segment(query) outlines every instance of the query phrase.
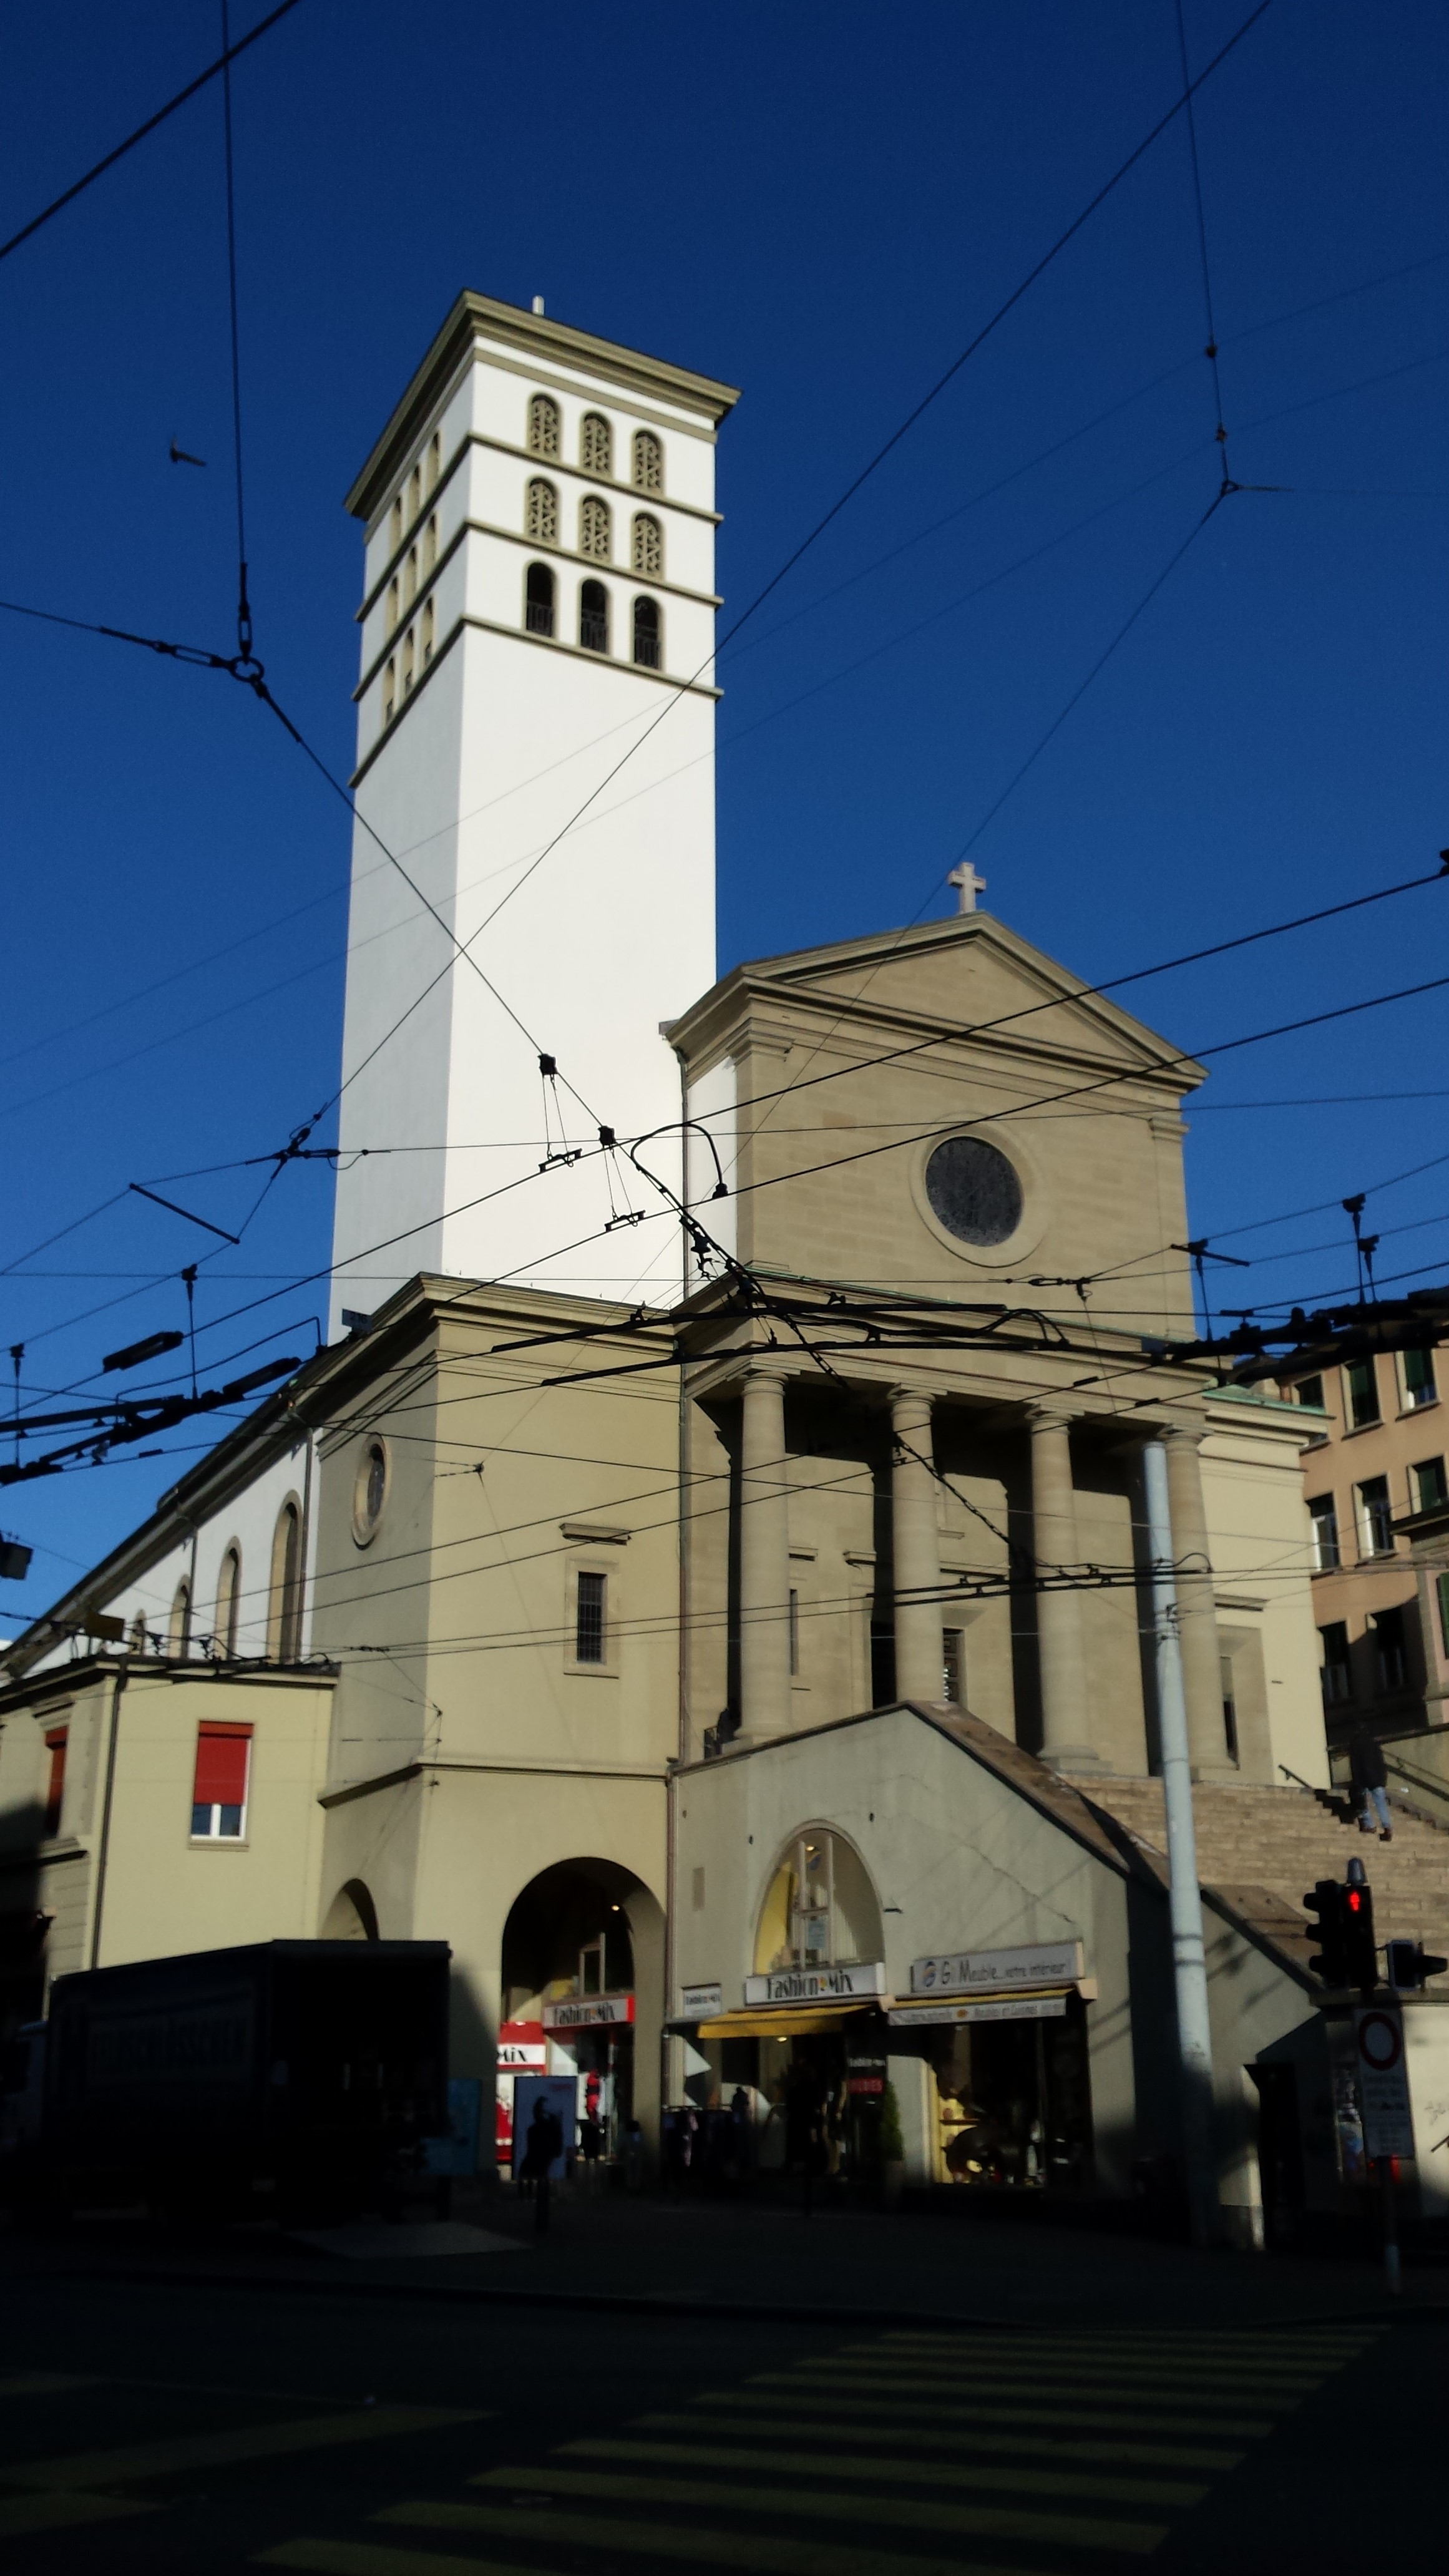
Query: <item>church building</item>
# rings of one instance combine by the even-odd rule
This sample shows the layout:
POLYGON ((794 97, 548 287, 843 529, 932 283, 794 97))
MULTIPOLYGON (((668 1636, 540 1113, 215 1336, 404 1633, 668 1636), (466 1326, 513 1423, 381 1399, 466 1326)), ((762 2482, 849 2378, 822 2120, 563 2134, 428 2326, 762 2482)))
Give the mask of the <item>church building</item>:
MULTIPOLYGON (((1181 2153, 1143 1457, 1164 1451, 1208 1938, 1219 2197, 1227 2234, 1246 2244, 1350 2207, 1359 2182, 1348 2009, 1313 1977, 1301 1890, 1353 1848, 1329 1791, 1298 1406, 1167 1361, 1193 1330, 1181 1110, 1204 1069, 980 907, 969 869, 954 916, 716 971, 714 948, 714 452, 733 388, 516 307, 464 294, 426 355, 348 495, 364 536, 356 803, 330 1340, 10 1649, 0 1696, 0 1996, 13 2021, 70 1968, 277 1937, 446 1939, 453 1952, 452 2072, 479 2087, 483 2167, 506 2170, 516 2076, 570 2072, 616 2148, 635 2119, 651 2154, 730 2115, 755 2171, 1090 2198, 1172 2193, 1181 2153)), ((1449 2211, 1442 2017, 1429 2001, 1408 2015, 1425 2212, 1449 2211)), ((1397 1933, 1443 1934, 1449 1891, 1430 1827, 1410 1818, 1375 1873, 1397 1933)))

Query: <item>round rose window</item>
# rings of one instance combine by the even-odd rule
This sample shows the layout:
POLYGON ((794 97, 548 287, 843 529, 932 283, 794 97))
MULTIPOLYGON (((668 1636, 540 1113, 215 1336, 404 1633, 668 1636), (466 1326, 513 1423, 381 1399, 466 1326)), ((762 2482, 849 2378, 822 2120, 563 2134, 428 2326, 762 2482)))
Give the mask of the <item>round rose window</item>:
POLYGON ((1006 1241, 1018 1230, 1024 1208, 1020 1178, 1006 1155, 990 1143, 975 1137, 961 1136, 946 1139, 929 1155, 924 1182, 931 1209, 944 1229, 964 1244, 988 1249, 1006 1241))

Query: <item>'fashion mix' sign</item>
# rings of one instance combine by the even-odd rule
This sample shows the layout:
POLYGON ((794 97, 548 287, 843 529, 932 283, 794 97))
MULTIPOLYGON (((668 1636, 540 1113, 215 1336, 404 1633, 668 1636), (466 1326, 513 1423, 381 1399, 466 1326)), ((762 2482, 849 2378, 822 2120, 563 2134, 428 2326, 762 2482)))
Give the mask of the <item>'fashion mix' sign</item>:
POLYGON ((750 2005, 827 2003, 832 2001, 875 1998, 884 1992, 884 1962, 783 1969, 745 1978, 745 2004, 750 2005))
POLYGON ((633 1993, 576 1997, 544 2004, 542 2014, 543 2027, 548 2031, 562 2032, 589 2027, 632 2024, 635 2017, 635 1999, 633 1993))

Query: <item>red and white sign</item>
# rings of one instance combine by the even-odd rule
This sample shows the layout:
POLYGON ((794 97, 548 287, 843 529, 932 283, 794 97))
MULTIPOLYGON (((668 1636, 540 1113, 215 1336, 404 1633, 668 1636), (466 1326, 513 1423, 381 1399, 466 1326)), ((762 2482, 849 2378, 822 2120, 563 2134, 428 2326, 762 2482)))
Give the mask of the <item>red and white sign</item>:
POLYGON ((547 2047, 544 2027, 542 2021, 507 2021, 500 2026, 497 2053, 497 2064, 500 2071, 543 2071, 546 2066, 547 2047))
POLYGON ((1392 2008, 1375 2006, 1354 2009, 1357 2082, 1366 2154, 1377 2160, 1415 2156, 1411 2107, 1405 2059, 1402 2015, 1392 2008))

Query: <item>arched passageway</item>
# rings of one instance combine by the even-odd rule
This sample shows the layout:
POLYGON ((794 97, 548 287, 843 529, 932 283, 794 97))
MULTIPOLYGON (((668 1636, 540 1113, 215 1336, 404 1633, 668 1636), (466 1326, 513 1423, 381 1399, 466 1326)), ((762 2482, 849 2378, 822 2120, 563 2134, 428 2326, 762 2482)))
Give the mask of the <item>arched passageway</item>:
POLYGON ((655 1896, 628 1869, 602 1858, 582 1857, 551 1865, 520 1890, 506 1918, 502 1944, 497 2119, 499 2174, 512 2171, 515 2107, 526 2127, 534 2078, 574 2082, 572 2148, 588 2162, 626 2158, 633 2124, 651 2150, 657 2130, 664 1917, 655 1896))

